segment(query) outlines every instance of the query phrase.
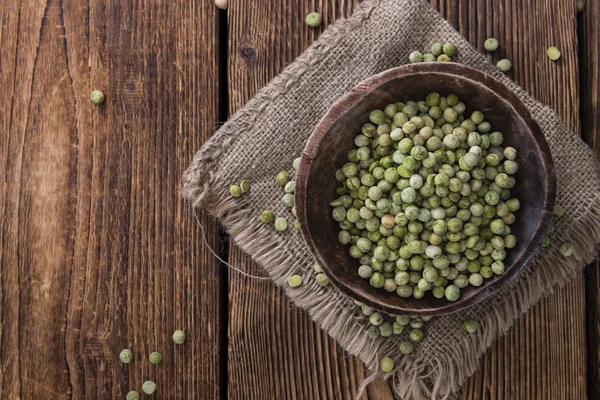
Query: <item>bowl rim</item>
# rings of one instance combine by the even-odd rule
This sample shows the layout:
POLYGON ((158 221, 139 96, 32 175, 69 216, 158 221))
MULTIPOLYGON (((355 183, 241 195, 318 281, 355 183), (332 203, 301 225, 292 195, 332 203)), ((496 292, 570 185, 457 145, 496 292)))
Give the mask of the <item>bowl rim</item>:
POLYGON ((334 286, 353 299, 362 302, 375 309, 394 314, 413 314, 425 316, 443 315, 453 313, 481 302, 497 291, 506 286, 518 276, 537 253, 551 223, 556 191, 556 176, 549 146, 541 129, 523 102, 506 85, 484 72, 456 63, 431 63, 410 64, 390 69, 365 79, 336 101, 320 120, 311 134, 302 153, 296 180, 295 202, 302 236, 313 254, 334 286), (445 74, 455 78, 472 80, 494 92, 511 106, 529 129, 541 153, 542 170, 546 173, 547 188, 544 198, 544 207, 541 218, 531 240, 520 257, 514 261, 510 268, 494 282, 478 291, 468 298, 454 302, 446 301, 435 307, 424 308, 393 305, 356 291, 332 273, 316 245, 307 222, 307 212, 306 190, 311 164, 319 153, 321 142, 333 126, 345 112, 355 106, 369 93, 384 85, 391 80, 412 75, 433 74, 445 74))

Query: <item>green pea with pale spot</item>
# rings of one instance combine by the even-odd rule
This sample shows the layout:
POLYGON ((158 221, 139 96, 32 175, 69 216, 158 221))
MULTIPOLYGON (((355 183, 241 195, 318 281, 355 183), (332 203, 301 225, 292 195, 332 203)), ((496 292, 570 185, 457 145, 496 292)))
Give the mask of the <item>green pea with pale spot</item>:
POLYGON ((320 13, 316 12, 312 12, 307 15, 306 19, 306 23, 309 27, 313 28, 317 28, 321 25, 322 21, 322 17, 320 13))
POLYGON ((559 250, 561 254, 565 257, 569 257, 573 255, 574 251, 573 245, 570 243, 564 243, 560 246, 559 250))
POLYGON ((133 354, 131 350, 129 349, 124 349, 120 352, 119 357, 120 359, 123 364, 130 364, 133 360, 133 354))
POLYGON ((270 210, 267 209, 262 211, 259 218, 262 223, 267 224, 273 222, 273 221, 275 218, 274 213, 270 210))
POLYGON ((478 324, 476 320, 472 319, 468 319, 470 320, 466 320, 463 324, 463 328, 466 332, 470 333, 474 333, 477 332, 478 328, 478 324))
POLYGON ((399 350, 402 354, 407 355, 408 355, 411 353, 412 353, 414 346, 412 342, 408 341, 402 341, 399 345, 399 350))
POLYGON ((173 342, 176 344, 182 344, 185 342, 186 336, 184 331, 182 330, 176 330, 173 334, 173 342))
POLYGON ((281 217, 277 217, 275 221, 275 227, 277 231, 281 232, 285 232, 288 228, 288 223, 286 219, 281 217))
POLYGON ((161 354, 157 352, 154 352, 150 354, 149 359, 150 363, 154 364, 156 365, 161 363, 162 361, 162 356, 161 354))
POLYGON ((500 71, 505 73, 509 72, 512 68, 512 64, 509 60, 505 59, 503 59, 499 61, 498 60, 497 67, 500 71))
POLYGON ((492 52, 496 51, 499 47, 499 43, 497 39, 493 38, 488 38, 484 43, 484 47, 488 52, 492 52))
POLYGON ((412 63, 419 63, 423 61, 423 56, 421 52, 417 51, 413 51, 409 56, 409 61, 412 63))
POLYGON ((152 381, 145 381, 142 386, 143 392, 149 395, 153 394, 156 391, 157 387, 156 383, 152 381))
POLYGON ((289 181, 290 180, 289 175, 287 171, 282 171, 278 173, 276 179, 277 184, 281 186, 285 186, 289 181))
POLYGON ((98 105, 103 103, 105 98, 105 97, 102 91, 98 90, 93 90, 90 95, 90 99, 94 104, 98 105))

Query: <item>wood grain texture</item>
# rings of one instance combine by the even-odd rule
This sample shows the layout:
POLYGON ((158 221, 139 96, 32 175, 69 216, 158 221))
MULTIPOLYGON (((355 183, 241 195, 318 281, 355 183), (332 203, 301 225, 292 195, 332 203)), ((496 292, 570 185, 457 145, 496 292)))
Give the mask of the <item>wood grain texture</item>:
MULTIPOLYGON (((255 281, 230 271, 229 278, 229 326, 228 399, 350 399, 364 376, 362 362, 349 356, 324 332, 315 325, 306 313, 294 307, 286 296, 270 282, 255 281)), ((356 5, 356 0, 289 1, 271 0, 258 2, 250 0, 232 0, 228 11, 229 29, 229 93, 231 114, 243 106, 254 94, 297 57, 316 39, 323 28, 313 30, 307 27, 304 21, 307 13, 317 10, 323 15, 323 27, 331 23, 337 18, 349 16, 356 5)), ((230 247, 229 263, 257 276, 264 273, 260 267, 252 263, 251 259, 235 246, 230 247)), ((391 399, 392 395, 385 381, 371 385, 365 399, 391 399)))
MULTIPOLYGON (((585 11, 579 15, 579 26, 581 78, 582 138, 600 154, 600 109, 599 105, 600 97, 600 31, 599 27, 600 15, 600 0, 587 0, 585 11)), ((589 266, 586 275, 587 305, 588 373, 588 399, 600 399, 600 263, 597 261, 589 266)))
MULTIPOLYGON (((513 62, 513 70, 509 76, 536 98, 556 110, 568 127, 580 133, 579 108, 577 25, 575 2, 571 0, 541 0, 533 2, 514 0, 431 0, 432 4, 480 51, 484 52, 483 42, 489 37, 496 37, 500 42, 500 49, 488 58, 494 62, 506 57, 513 62), (553 45, 562 50, 562 58, 557 62, 551 62, 546 55, 547 48, 553 45)), ((507 335, 496 342, 482 361, 481 368, 463 387, 463 399, 579 399, 586 399, 585 285, 582 273, 572 282, 535 306, 527 315, 520 319, 507 335)))
MULTIPOLYGON (((37 0, 0 2, 0 129, 0 277, 1 281, 0 398, 87 399, 123 398, 132 388, 140 391, 142 382, 150 378, 158 383, 158 398, 181 399, 219 396, 219 272, 214 257, 203 247, 189 206, 179 199, 179 179, 198 147, 212 134, 217 116, 217 18, 212 2, 158 1, 37 0), (170 337, 175 329, 187 330, 188 344, 175 348, 170 337), (133 350, 136 362, 126 367, 119 362, 118 353, 127 346, 133 350), (103 89, 107 100, 99 107, 88 100, 91 89, 103 89), (161 366, 150 367, 148 353, 157 350, 165 357, 161 366)), ((211 245, 218 246, 218 233, 215 222, 203 217, 211 245)))

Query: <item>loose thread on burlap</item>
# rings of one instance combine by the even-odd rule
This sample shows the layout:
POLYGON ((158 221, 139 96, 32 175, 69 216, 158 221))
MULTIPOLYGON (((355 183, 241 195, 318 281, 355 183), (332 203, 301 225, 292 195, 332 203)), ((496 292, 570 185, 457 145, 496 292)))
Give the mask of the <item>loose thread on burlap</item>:
POLYGON ((249 274, 231 265, 220 257, 212 248, 210 244, 208 243, 203 225, 202 224, 199 219, 196 208, 193 209, 195 219, 201 231, 201 236, 206 246, 210 253, 214 255, 221 263, 221 265, 225 266, 230 269, 235 271, 246 277, 262 281, 270 280, 270 278, 268 277, 257 276, 249 274))
POLYGON ((366 389, 368 385, 376 380, 380 375, 377 371, 373 371, 370 375, 363 379, 363 380, 359 386, 356 394, 354 398, 355 400, 359 400, 366 392, 366 389))

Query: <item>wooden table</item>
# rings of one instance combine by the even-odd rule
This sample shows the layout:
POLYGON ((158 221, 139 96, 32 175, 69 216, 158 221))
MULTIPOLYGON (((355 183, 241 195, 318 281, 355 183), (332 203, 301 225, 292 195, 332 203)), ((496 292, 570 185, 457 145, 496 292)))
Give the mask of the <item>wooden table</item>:
MULTIPOLYGON (((204 245, 189 205, 178 198, 180 177, 196 151, 224 121, 314 41, 323 29, 309 30, 303 19, 313 9, 323 13, 325 25, 351 14, 358 0, 231 0, 229 11, 218 11, 209 0, 30 0, 0 1, 0 300, 0 399, 120 398, 149 378, 159 383, 156 399, 350 399, 365 372, 360 362, 347 354, 272 284, 247 279, 222 267, 204 245), (136 361, 127 367, 118 362, 118 352, 127 346, 135 352, 136 361), (179 327, 189 334, 185 346, 173 346, 170 334, 179 327), (88 99, 94 87, 105 91, 106 103, 96 107, 88 99), (150 366, 147 355, 156 349, 165 356, 161 366, 150 366)), ((569 126, 593 146, 599 146, 600 0, 588 0, 585 13, 577 15, 574 0, 430 0, 433 5, 479 50, 490 35, 500 40, 501 50, 489 59, 509 58, 515 65, 510 76, 536 98, 552 106, 569 126), (558 63, 547 62, 545 50, 555 44, 564 54, 558 63)), ((463 399, 600 399, 600 277, 597 263, 535 307, 487 352, 479 371, 463 386, 463 399)), ((258 274, 262 271, 236 247, 228 245, 227 236, 211 218, 201 215, 210 245, 238 268, 258 274)), ((384 381, 375 383, 364 398, 387 399, 393 397, 384 381)))

